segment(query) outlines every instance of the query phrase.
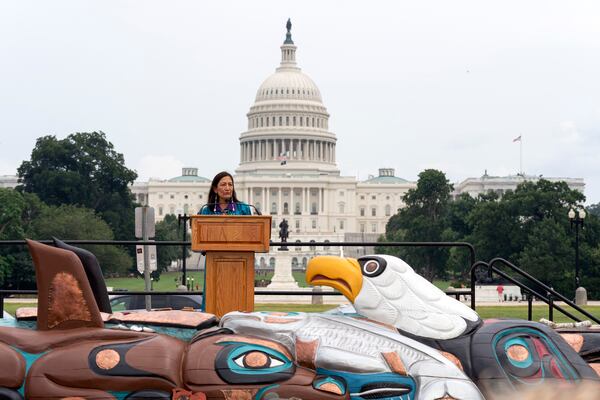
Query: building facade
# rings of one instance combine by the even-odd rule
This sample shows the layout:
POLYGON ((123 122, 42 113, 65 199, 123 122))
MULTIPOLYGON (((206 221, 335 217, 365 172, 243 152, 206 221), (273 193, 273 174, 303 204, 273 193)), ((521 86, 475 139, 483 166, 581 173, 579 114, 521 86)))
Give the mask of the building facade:
MULTIPOLYGON (((388 219, 404 206, 403 197, 417 183, 396 177, 394 168, 380 168, 378 175, 360 182, 353 176, 341 176, 336 159, 337 136, 329 129, 329 114, 323 102, 319 88, 309 76, 303 73, 296 60, 296 48, 289 28, 281 48, 281 61, 275 72, 265 79, 258 89, 254 101, 247 114, 247 129, 240 134, 240 162, 235 171, 236 191, 240 200, 253 205, 264 214, 272 215, 272 240, 278 241, 279 224, 285 219, 289 227, 289 252, 284 259, 291 259, 292 267, 305 265, 308 258, 317 254, 340 254, 340 248, 324 246, 296 247, 293 242, 374 242, 384 233, 388 219)), ((151 179, 147 182, 135 182, 131 189, 139 203, 154 207, 157 221, 162 220, 166 214, 194 214, 206 203, 211 180, 198 175, 198 168, 184 168, 181 176, 166 180, 151 179)), ((486 173, 480 178, 469 178, 455 185, 454 197, 466 192, 474 197, 492 190, 501 195, 527 180, 537 180, 541 177, 520 176, 494 177, 486 173)), ((342 252, 347 256, 356 257, 373 251, 372 247, 345 247, 342 252)), ((275 248, 271 253, 257 256, 260 266, 274 266, 278 253, 275 248)), ((583 191, 584 183, 582 178, 544 178, 552 181, 565 180, 572 189, 583 191)))

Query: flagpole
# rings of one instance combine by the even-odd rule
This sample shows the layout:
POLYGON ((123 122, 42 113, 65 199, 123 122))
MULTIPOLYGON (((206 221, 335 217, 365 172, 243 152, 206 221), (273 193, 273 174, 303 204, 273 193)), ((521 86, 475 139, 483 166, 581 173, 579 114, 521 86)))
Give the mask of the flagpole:
POLYGON ((520 172, 521 176, 525 176, 523 174, 523 159, 522 144, 523 142, 522 135, 520 135, 520 141, 519 139, 520 145, 520 172))

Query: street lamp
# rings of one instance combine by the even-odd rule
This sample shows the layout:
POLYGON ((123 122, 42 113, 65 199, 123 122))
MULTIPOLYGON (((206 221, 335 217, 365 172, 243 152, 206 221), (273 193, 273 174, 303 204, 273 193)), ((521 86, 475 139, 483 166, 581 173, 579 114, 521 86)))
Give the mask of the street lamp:
POLYGON ((575 225, 575 257, 576 255, 575 264, 576 269, 575 276, 576 290, 578 290, 580 286, 579 263, 579 225, 583 229, 584 224, 584 220, 586 216, 585 210, 581 209, 577 210, 577 212, 570 208, 568 215, 570 222, 571 230, 575 225))

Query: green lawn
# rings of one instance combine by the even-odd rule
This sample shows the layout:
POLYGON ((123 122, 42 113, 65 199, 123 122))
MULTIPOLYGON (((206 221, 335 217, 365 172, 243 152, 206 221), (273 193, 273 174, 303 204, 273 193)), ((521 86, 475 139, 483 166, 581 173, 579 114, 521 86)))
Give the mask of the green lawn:
MULTIPOLYGON (((125 289, 131 291, 141 291, 145 289, 144 277, 140 276, 137 278, 112 278, 106 279, 106 286, 111 287, 115 290, 120 289, 125 289)), ((178 272, 168 272, 161 274, 159 281, 152 282, 153 291, 175 291, 181 278, 182 274, 178 272)), ((202 291, 203 285, 203 274, 198 271, 191 271, 186 273, 186 277, 194 280, 194 288, 198 284, 198 289, 202 291)))
MULTIPOLYGON (((106 285, 113 288, 113 290, 120 289, 125 289, 130 291, 143 290, 145 289, 144 278, 140 276, 137 278, 114 278, 106 279, 106 285)), ((152 283, 153 289, 157 291, 171 291, 175 290, 182 275, 180 272, 169 272, 161 274, 159 281, 152 283)), ((186 277, 194 279, 194 288, 198 284, 198 289, 202 291, 203 285, 203 273, 196 270, 191 272, 187 272, 186 277)), ((293 275, 300 287, 307 287, 304 273, 294 271, 293 275)), ((255 280, 265 280, 270 281, 273 276, 273 272, 263 274, 261 273, 256 273, 255 280)))
MULTIPOLYGON (((527 308, 524 304, 518 306, 483 306, 477 307, 477 311, 482 319, 495 318, 504 318, 527 319, 527 308)), ((256 304, 255 311, 290 311, 313 312, 319 312, 326 311, 337 306, 334 305, 291 304, 290 304, 256 304)), ((533 306, 533 320, 538 322, 540 318, 548 318, 548 306, 533 306)), ((28 307, 35 306, 35 303, 4 303, 4 309, 13 316, 16 309, 20 307, 28 307)), ((555 309, 554 314, 554 322, 573 322, 555 309)), ((593 315, 600 316, 600 306, 588 306, 584 309, 593 315)), ((581 316, 582 321, 588 318, 581 316)))

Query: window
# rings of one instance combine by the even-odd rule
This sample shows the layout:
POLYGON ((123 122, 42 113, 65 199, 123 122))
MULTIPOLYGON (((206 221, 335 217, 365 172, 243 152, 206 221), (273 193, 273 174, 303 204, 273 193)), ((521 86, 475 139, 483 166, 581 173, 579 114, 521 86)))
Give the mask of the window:
POLYGON ((272 219, 272 228, 274 229, 278 227, 277 223, 275 219, 272 219))
POLYGON ((279 126, 282 126, 282 116, 279 116, 279 126))
POLYGON ((189 208, 188 204, 184 204, 184 214, 189 214, 189 208))
POLYGON ((302 267, 305 269, 307 265, 307 257, 303 257, 302 262, 302 267))
POLYGON ((317 225, 317 222, 314 218, 312 221, 312 229, 316 229, 317 225))
MULTIPOLYGON (((302 250, 302 246, 300 246, 296 244, 295 249, 296 251, 300 251, 302 250)), ((300 240, 296 240, 295 243, 301 243, 301 241, 300 240)))
POLYGON ((159 216, 162 216, 163 214, 163 208, 161 205, 159 208, 159 216))
POLYGON ((340 230, 343 230, 344 228, 344 220, 340 220, 339 222, 339 226, 340 230))
POLYGON ((372 216, 376 216, 377 212, 376 214, 376 207, 372 207, 371 210, 371 214, 372 216))
POLYGON ((311 245, 310 246, 310 250, 314 251, 315 249, 316 251, 316 246, 314 245, 315 241, 316 240, 310 240, 311 245))
POLYGON ((385 208, 385 216, 390 216, 391 214, 391 207, 390 205, 386 205, 385 208))
POLYGON ((289 215, 289 209, 288 204, 289 203, 285 202, 283 204, 283 214, 287 215, 288 213, 289 215))
POLYGON ((362 223, 360 225, 360 232, 363 233, 365 232, 365 225, 366 224, 362 223))
POLYGON ((360 216, 365 216, 365 209, 366 208, 362 207, 360 209, 360 216))
POLYGON ((386 196, 386 200, 389 200, 390 198, 390 196, 386 196))
POLYGON ((296 229, 300 229, 300 220, 296 220, 295 223, 295 225, 296 229))
POLYGON ((203 197, 203 196, 201 193, 199 196, 199 199, 202 199, 203 197))
POLYGON ((260 202, 256 202, 254 205, 257 210, 257 211, 261 212, 261 204, 260 202))
POLYGON ((376 196, 374 195, 371 196, 372 200, 376 200, 376 196))
POLYGON ((377 224, 375 223, 374 222, 371 226, 371 230, 373 233, 377 232, 377 224))
POLYGON ((344 191, 339 191, 339 195, 340 197, 344 196, 344 191))
POLYGON ((298 261, 297 257, 293 257, 292 260, 292 267, 293 271, 294 269, 298 269, 298 261))
POLYGON ((289 122, 289 116, 286 116, 286 126, 290 126, 289 125, 290 120, 289 122))
POLYGON ((296 215, 300 215, 301 213, 301 207, 300 202, 296 202, 295 205, 295 213, 296 215))
POLYGON ((311 214, 316 215, 318 213, 317 210, 317 204, 316 202, 312 202, 311 205, 311 214))
POLYGON ((326 239, 327 240, 323 240, 325 241, 323 242, 327 244, 324 244, 323 249, 325 250, 329 250, 330 248, 330 246, 328 244, 330 241, 326 239))
POLYGON ((342 201, 340 204, 339 202, 339 213, 341 214, 345 213, 345 205, 342 201))
POLYGON ((275 268, 275 258, 273 257, 272 256, 269 260, 269 266, 272 270, 273 269, 275 268))
POLYGON ((170 199, 174 199, 175 195, 174 197, 174 194, 170 194, 170 199))
POLYGON ((160 199, 163 199, 163 194, 162 193, 158 195, 159 200, 160 199))
POLYGON ((363 196, 362 194, 360 197, 360 200, 364 200, 365 198, 364 194, 363 196))
POLYGON ((272 202, 271 207, 270 213, 273 214, 277 214, 277 204, 276 202, 272 202))

